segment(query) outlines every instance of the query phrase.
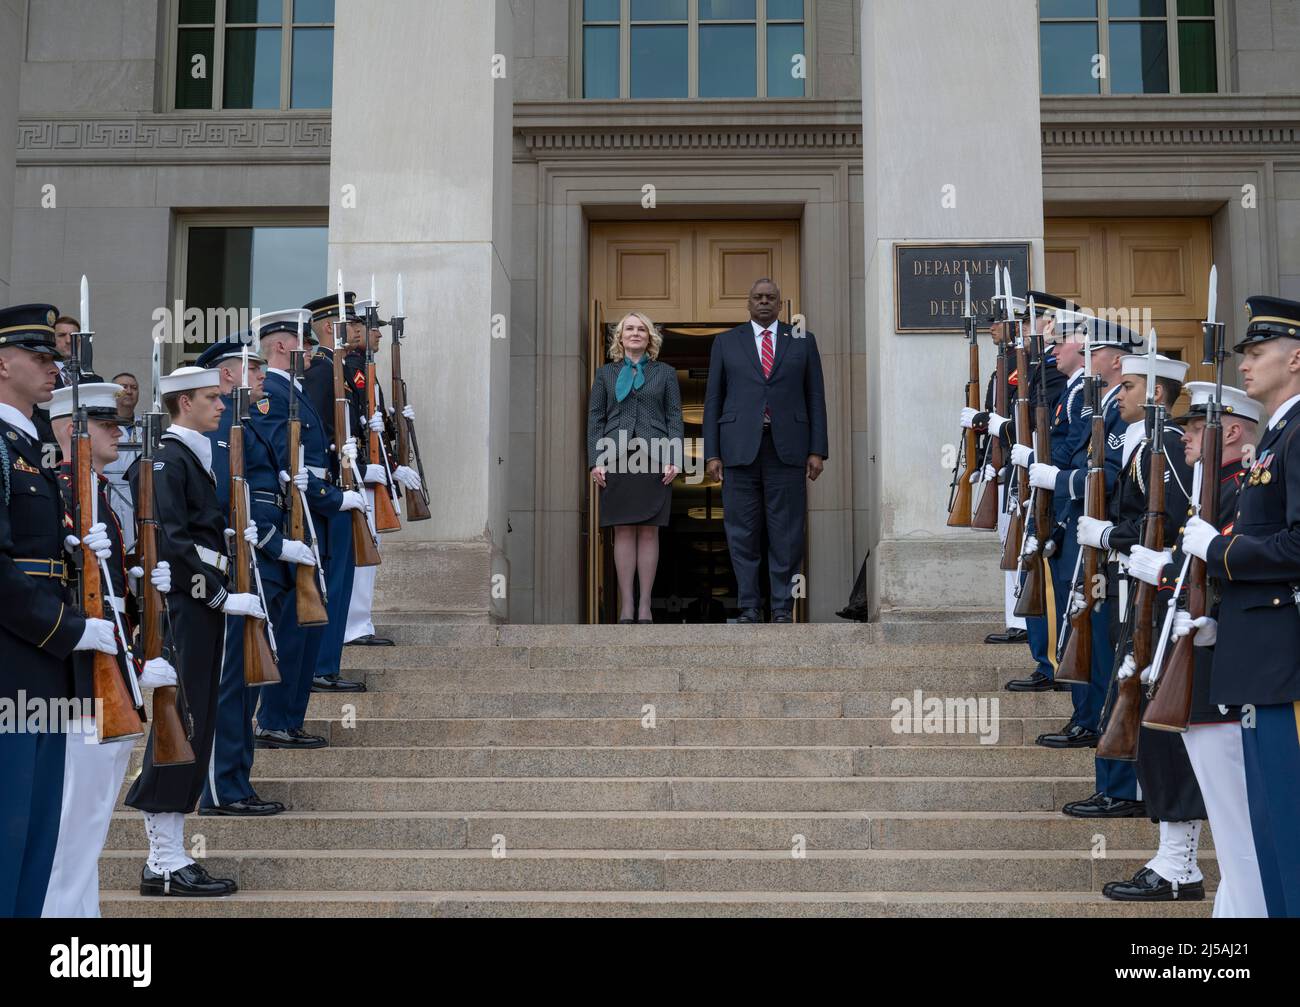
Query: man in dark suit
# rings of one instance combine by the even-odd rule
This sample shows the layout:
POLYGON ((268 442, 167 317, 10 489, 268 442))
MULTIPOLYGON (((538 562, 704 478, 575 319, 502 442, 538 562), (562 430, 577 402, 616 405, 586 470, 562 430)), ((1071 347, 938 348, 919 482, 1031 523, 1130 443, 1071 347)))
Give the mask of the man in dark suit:
POLYGON ((827 420, 821 363, 813 333, 777 322, 781 291, 771 279, 761 278, 752 287, 747 301, 751 320, 716 337, 713 343, 704 408, 704 443, 707 476, 722 482, 725 532, 738 584, 741 623, 762 621, 762 597, 759 579, 761 541, 766 527, 773 622, 792 622, 793 579, 799 572, 802 560, 808 480, 818 479, 828 454, 827 420))

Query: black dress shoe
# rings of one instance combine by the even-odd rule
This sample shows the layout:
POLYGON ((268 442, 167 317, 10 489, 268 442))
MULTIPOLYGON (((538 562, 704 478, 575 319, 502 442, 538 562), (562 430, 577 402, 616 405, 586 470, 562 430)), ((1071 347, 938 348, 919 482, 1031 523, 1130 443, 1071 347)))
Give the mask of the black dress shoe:
POLYGON ((1096 748, 1101 736, 1099 732, 1087 729, 1077 724, 1070 724, 1060 732, 1043 734, 1036 738, 1036 744, 1053 749, 1096 748))
POLYGON ((153 896, 216 897, 230 895, 238 891, 237 883, 228 879, 214 879, 196 862, 176 871, 160 874, 153 872, 147 865, 143 868, 140 889, 140 895, 153 896))
POLYGON ((324 738, 307 734, 299 729, 295 729, 291 731, 279 730, 264 730, 259 728, 255 732, 255 747, 261 749, 313 749, 326 747, 328 743, 324 738))
POLYGON ((273 801, 264 801, 254 796, 245 799, 218 806, 200 808, 199 812, 200 816, 268 816, 284 812, 286 807, 281 803, 273 801))
POLYGON ((778 610, 773 610, 771 623, 781 623, 788 624, 793 623, 792 612, 788 610, 778 610))
POLYGON ((762 615, 761 610, 755 608, 743 609, 737 620, 738 623, 749 624, 757 624, 762 622, 762 615))
POLYGON ((312 683, 311 692, 319 693, 328 692, 367 692, 366 685, 361 682, 343 679, 337 676, 315 676, 312 683))
POLYGON ((987 635, 983 641, 987 644, 1006 644, 1023 643, 1027 641, 1027 630, 1015 628, 1010 628, 1002 633, 992 633, 987 635))
POLYGON ((353 645, 366 646, 395 646, 395 642, 391 639, 382 637, 372 634, 368 634, 349 641, 345 641, 345 646, 353 645))
POLYGON ((1126 818, 1146 816, 1145 803, 1139 800, 1116 799, 1097 793, 1085 800, 1066 804, 1061 812, 1071 817, 1088 818, 1126 818))
POLYGON ((1019 692, 1068 691, 1069 685, 1062 683, 1058 684, 1050 677, 1039 671, 1034 671, 1028 678, 1009 681, 1004 687, 1005 691, 1019 692))
POLYGON ((1102 890, 1104 897, 1119 901, 1201 901, 1205 898, 1204 885, 1201 881, 1178 884, 1168 881, 1148 867, 1143 867, 1130 880, 1107 883, 1102 890))

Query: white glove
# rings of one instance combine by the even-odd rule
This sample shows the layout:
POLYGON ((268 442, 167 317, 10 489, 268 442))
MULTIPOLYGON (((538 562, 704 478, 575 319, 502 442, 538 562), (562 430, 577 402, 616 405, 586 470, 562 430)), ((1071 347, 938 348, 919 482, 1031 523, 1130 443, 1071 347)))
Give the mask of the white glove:
POLYGON ((87 618, 82 636, 74 647, 74 651, 98 651, 112 655, 119 653, 113 624, 107 620, 94 618, 87 618))
POLYGON ((1152 586, 1159 586, 1159 581, 1165 567, 1172 559, 1171 550, 1156 551, 1148 549, 1140 545, 1134 545, 1130 551, 1128 566, 1129 573, 1139 580, 1152 586))
POLYGON ((139 683, 142 688, 155 688, 173 686, 177 685, 177 675, 173 666, 161 656, 145 662, 139 683))
POLYGON ((1088 602, 1083 592, 1076 590, 1070 596, 1067 618, 1073 618, 1085 610, 1088 606, 1088 602))
MULTIPOLYGON (((111 541, 108 536, 105 523, 96 523, 89 528, 85 537, 85 546, 100 559, 108 559, 111 555, 111 541)), ((70 535, 65 538, 65 547, 70 553, 74 553, 83 542, 74 535, 70 535)))
POLYGON ((358 454, 356 439, 350 437, 345 442, 341 451, 341 457, 346 464, 352 464, 356 462, 358 454))
POLYGON ((363 481, 368 484, 372 484, 387 485, 387 475, 383 465, 375 464, 368 464, 365 470, 363 481))
POLYGON ((315 566, 315 556, 310 546, 303 542, 288 538, 283 538, 279 560, 300 565, 315 566))
POLYGON ((259 537, 256 524, 250 521, 244 530, 243 536, 246 542, 253 546, 258 544, 259 537))
POLYGON ((409 403, 403 407, 402 414, 408 421, 414 422, 415 418, 415 412, 413 408, 409 403))
POLYGON ((1084 515, 1079 517, 1077 525, 1077 540, 1079 545, 1095 548, 1103 548, 1109 531, 1114 527, 1112 523, 1084 515))
POLYGON ((367 425, 370 431, 379 434, 384 434, 384 419, 381 413, 377 412, 367 420, 367 425))
POLYGON ((309 483, 309 473, 306 468, 302 468, 296 475, 292 477, 292 482, 296 490, 306 493, 309 483))
POLYGON ((278 473, 278 477, 281 489, 282 492, 286 490, 290 481, 290 474, 285 470, 280 470, 278 473))
POLYGON ((989 412, 988 429, 993 436, 999 436, 1002 429, 1010 420, 994 412, 989 412))
POLYGON ((150 578, 153 586, 160 594, 168 594, 171 590, 170 565, 168 561, 158 561, 152 571, 150 578))
POLYGON ((1195 627, 1196 633, 1193 639, 1193 645, 1203 647, 1209 647, 1214 645, 1217 639, 1217 621, 1207 615, 1193 620, 1189 612, 1183 609, 1177 609, 1170 635, 1176 640, 1189 634, 1195 627))
POLYGON ((1119 681, 1123 681, 1131 677, 1136 671, 1134 659, 1130 652, 1124 659, 1117 673, 1117 677, 1119 681))
POLYGON ((1028 557, 1037 554, 1039 547, 1038 539, 1033 535, 1027 535, 1024 540, 1023 549, 1023 555, 1028 557))
POLYGON ((1018 443, 1012 446, 1011 459, 1013 465, 1027 468, 1034 463, 1034 449, 1018 443))
POLYGON ((972 429, 974 425, 974 419, 978 414, 979 411, 970 407, 963 407, 961 412, 959 421, 961 426, 966 429, 972 429))
POLYGON ((1045 463, 1035 462, 1029 468, 1029 482, 1032 487, 1050 491, 1055 489, 1056 481, 1059 471, 1058 467, 1045 463))
POLYGON ((366 506, 366 498, 361 492, 354 490, 343 491, 342 497, 343 497, 340 507, 340 511, 361 510, 365 510, 366 506))
POLYGON ((139 585, 144 573, 143 568, 139 566, 133 566, 127 570, 127 574, 129 581, 129 587, 132 593, 139 594, 139 585))
POLYGON ((265 619, 266 617, 259 598, 256 594, 228 594, 223 607, 223 612, 228 615, 252 617, 258 619, 265 619))
POLYGON ((398 466, 393 473, 394 481, 401 486, 410 491, 420 491, 422 487, 421 481, 417 472, 413 469, 407 466, 398 466))
POLYGON ((1184 551, 1202 560, 1206 559, 1209 544, 1220 534, 1214 526, 1196 515, 1188 519, 1183 531, 1182 544, 1184 551))

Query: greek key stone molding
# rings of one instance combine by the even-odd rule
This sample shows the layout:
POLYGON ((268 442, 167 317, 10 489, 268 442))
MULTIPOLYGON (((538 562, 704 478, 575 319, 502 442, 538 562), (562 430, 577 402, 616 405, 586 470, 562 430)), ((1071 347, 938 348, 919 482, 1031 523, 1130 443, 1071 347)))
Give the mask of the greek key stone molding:
POLYGON ((192 163, 238 161, 329 162, 331 123, 329 115, 242 116, 172 115, 19 119, 17 157, 19 164, 123 162, 140 163, 192 163))

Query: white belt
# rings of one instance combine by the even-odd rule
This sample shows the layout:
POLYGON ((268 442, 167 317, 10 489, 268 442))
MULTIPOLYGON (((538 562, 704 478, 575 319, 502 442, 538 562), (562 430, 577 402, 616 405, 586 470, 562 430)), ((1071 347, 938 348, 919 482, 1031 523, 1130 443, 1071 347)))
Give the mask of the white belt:
POLYGON ((200 560, 207 565, 215 568, 224 574, 227 570, 229 564, 229 560, 227 556, 211 549, 196 545, 195 550, 200 560))
POLYGON ((326 480, 327 476, 326 471, 323 467, 306 466, 307 471, 320 480, 326 480))

